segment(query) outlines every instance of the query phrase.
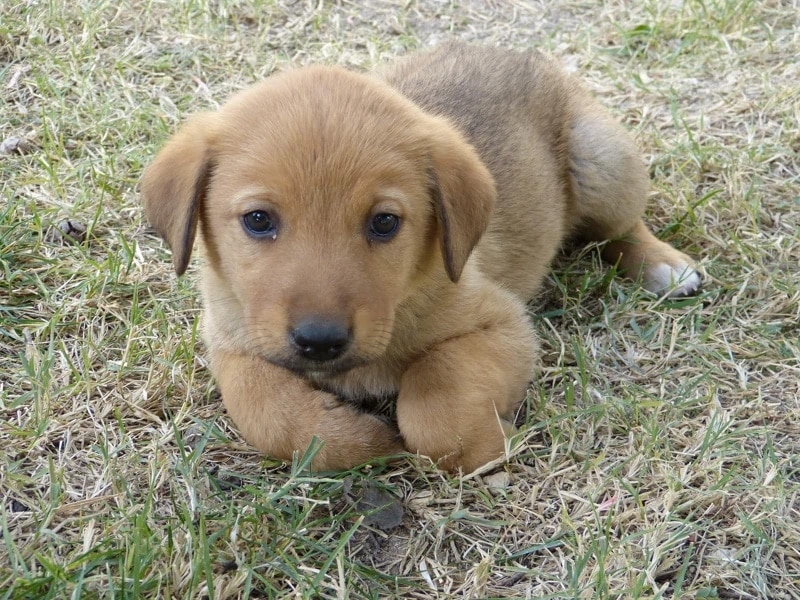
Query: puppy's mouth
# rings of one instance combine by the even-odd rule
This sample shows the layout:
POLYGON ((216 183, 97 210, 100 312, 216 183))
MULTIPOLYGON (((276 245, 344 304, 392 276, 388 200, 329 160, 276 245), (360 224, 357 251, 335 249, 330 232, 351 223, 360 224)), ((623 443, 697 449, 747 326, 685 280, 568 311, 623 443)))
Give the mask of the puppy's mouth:
POLYGON ((346 355, 333 360, 321 361, 316 361, 305 359, 296 355, 288 355, 274 356, 261 354, 261 358, 265 361, 288 370, 301 377, 313 379, 330 377, 342 374, 368 363, 368 359, 354 355, 346 355))

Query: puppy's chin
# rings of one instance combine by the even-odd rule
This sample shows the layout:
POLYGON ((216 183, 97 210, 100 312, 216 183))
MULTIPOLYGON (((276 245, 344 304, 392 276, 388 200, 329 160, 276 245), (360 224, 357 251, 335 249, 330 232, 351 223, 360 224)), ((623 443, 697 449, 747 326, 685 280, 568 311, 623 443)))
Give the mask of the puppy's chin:
POLYGON ((338 359, 329 361, 311 361, 295 355, 262 355, 261 358, 269 363, 286 369, 299 376, 309 379, 322 379, 342 374, 368 363, 370 359, 354 355, 346 355, 338 359))

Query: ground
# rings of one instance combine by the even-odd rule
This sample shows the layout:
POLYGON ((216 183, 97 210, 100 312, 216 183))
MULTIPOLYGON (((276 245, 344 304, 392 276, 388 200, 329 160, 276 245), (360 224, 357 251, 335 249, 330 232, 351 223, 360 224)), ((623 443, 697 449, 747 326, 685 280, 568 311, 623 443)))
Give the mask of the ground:
POLYGON ((4 598, 213 598, 278 597, 800 598, 800 196, 800 121, 798 4, 793 0, 550 1, 496 0, 317 1, 5 0, 0 9, 0 527, 0 596, 4 598), (635 135, 647 158, 654 186, 647 220, 659 236, 701 260, 706 286, 697 298, 668 302, 608 273, 592 247, 565 249, 531 313, 543 345, 542 368, 524 404, 521 433, 509 444, 507 460, 486 472, 460 478, 439 473, 420 457, 328 476, 261 458, 241 441, 214 392, 198 333, 199 305, 193 282, 197 265, 181 280, 172 273, 168 252, 143 219, 136 182, 166 137, 192 112, 214 108, 234 91, 279 69, 318 61, 367 70, 392 57, 451 38, 516 48, 539 48, 575 71, 635 135), (364 512, 365 488, 398 499, 401 523, 364 512))

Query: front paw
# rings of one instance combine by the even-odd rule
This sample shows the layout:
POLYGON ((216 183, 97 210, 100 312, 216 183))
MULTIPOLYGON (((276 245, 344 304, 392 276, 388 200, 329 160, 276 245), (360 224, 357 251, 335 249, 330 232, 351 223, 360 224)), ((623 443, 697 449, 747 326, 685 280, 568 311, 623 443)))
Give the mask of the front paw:
POLYGON ((406 451, 399 431, 395 426, 379 417, 368 413, 361 412, 348 405, 329 398, 324 403, 325 410, 316 429, 317 435, 324 443, 323 447, 312 463, 315 469, 325 470, 350 468, 376 458, 401 454, 406 451))

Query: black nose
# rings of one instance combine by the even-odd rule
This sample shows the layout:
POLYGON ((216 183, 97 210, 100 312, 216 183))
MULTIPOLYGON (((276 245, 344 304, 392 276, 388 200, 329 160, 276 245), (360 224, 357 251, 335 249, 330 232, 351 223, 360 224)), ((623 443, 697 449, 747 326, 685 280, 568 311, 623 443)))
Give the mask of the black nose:
POLYGON ((343 353, 349 344, 351 337, 349 329, 338 323, 325 320, 312 319, 299 323, 291 332, 290 337, 297 351, 302 357, 312 361, 327 361, 335 359, 343 353))

